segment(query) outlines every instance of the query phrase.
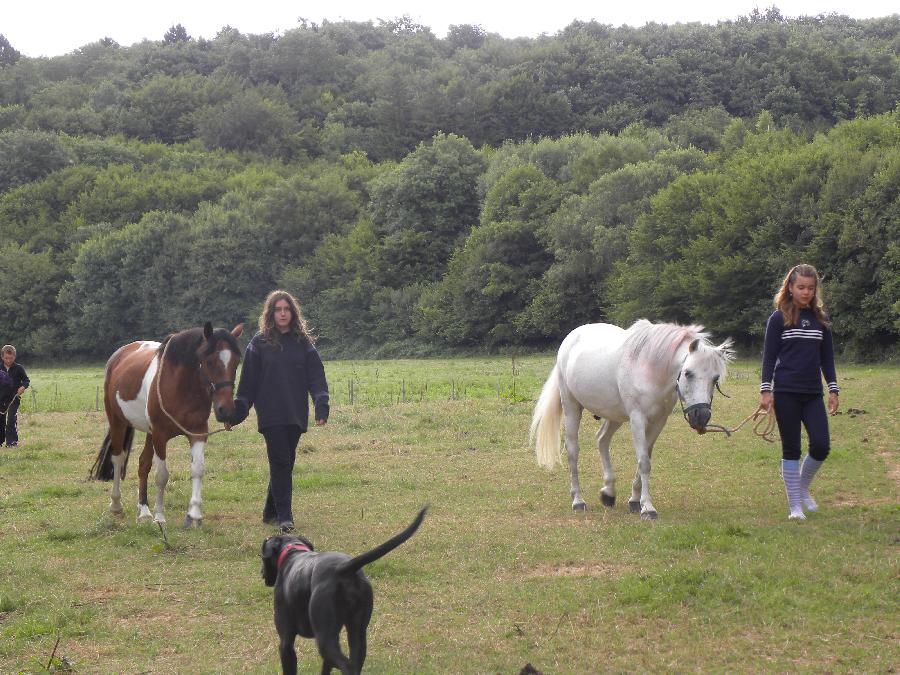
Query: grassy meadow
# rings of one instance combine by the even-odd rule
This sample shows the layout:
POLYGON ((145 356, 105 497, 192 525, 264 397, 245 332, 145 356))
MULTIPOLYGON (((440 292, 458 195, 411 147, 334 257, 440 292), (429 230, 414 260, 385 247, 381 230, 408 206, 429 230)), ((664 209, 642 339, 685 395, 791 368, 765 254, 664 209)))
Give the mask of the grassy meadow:
MULTIPOLYGON (((303 436, 294 477, 294 512, 299 530, 321 549, 360 553, 401 530, 427 501, 432 509, 415 538, 366 569, 376 591, 366 673, 517 673, 528 663, 543 673, 708 672, 896 672, 900 665, 900 456, 900 366, 839 366, 843 413, 831 419, 833 449, 812 490, 822 509, 803 523, 790 522, 779 472, 780 448, 757 439, 747 427, 729 439, 720 434, 695 435, 675 412, 655 448, 651 489, 660 520, 644 523, 626 509, 636 462, 626 426, 612 440, 620 497, 614 510, 599 505, 602 473, 593 438, 598 423, 584 415, 580 469, 588 512, 571 512, 567 470, 545 471, 536 466, 527 438, 533 403, 552 363, 552 355, 477 359, 327 362, 333 401, 330 423, 303 436)), ((259 520, 268 476, 264 445, 252 418, 232 432, 214 435, 207 446, 202 529, 180 528, 190 494, 189 456, 184 438, 170 442, 166 540, 156 524, 136 524, 137 462, 133 457, 122 489, 126 515, 120 520, 107 513, 109 484, 85 480, 105 432, 105 416, 96 408, 103 367, 29 369, 33 384, 20 413, 21 448, 0 450, 0 673, 279 673, 271 594, 260 578, 259 545, 273 531, 259 520)), ((733 426, 756 408, 759 366, 744 360, 733 365, 724 388, 732 399, 715 398, 713 422, 733 426)), ((297 640, 300 672, 319 673, 320 660, 311 640, 297 640)))

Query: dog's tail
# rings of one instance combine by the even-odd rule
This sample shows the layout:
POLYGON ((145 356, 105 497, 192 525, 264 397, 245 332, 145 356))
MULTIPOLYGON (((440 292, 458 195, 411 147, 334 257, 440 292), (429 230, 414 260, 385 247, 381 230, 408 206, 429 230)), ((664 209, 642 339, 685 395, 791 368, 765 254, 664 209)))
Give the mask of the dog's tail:
POLYGON ((338 566, 337 572, 341 574, 349 574, 354 573, 366 565, 382 557, 405 542, 414 534, 421 524, 428 509, 428 505, 425 505, 420 511, 414 520, 405 530, 373 549, 349 560, 338 566))

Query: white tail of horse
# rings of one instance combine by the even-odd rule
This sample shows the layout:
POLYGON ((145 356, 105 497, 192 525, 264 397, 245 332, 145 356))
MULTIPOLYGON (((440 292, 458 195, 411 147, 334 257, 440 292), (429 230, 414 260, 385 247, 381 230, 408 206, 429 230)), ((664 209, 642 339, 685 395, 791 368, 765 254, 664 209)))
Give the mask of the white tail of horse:
POLYGON ((560 434, 562 406, 560 396, 558 369, 555 364, 542 389, 534 411, 530 431, 530 440, 535 446, 536 459, 539 465, 548 469, 553 469, 557 462, 561 463, 560 454, 561 441, 560 434))

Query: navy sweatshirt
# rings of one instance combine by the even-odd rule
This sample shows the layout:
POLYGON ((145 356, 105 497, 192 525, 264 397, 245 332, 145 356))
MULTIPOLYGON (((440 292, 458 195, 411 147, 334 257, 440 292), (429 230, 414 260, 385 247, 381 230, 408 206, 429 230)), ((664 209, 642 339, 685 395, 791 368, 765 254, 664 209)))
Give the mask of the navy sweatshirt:
POLYGON ((4 369, 0 366, 0 414, 2 414, 7 408, 15 394, 16 390, 10 377, 4 369))
POLYGON ((266 341, 262 333, 257 333, 246 347, 240 383, 235 401, 238 414, 235 423, 241 421, 246 417, 250 407, 255 406, 257 412, 258 430, 281 425, 295 425, 305 432, 308 426, 309 410, 309 396, 313 398, 316 420, 327 420, 329 412, 329 393, 322 360, 315 347, 304 339, 289 334, 281 335, 280 344, 274 345, 266 341))
POLYGON ((824 374, 830 392, 839 393, 836 376, 832 336, 831 331, 822 324, 810 309, 801 309, 795 326, 784 327, 784 318, 780 310, 773 312, 767 321, 763 355, 761 392, 781 392, 822 394, 822 375, 824 374))
POLYGON ((27 389, 30 384, 30 381, 23 366, 15 361, 8 369, 4 365, 0 360, 0 366, 11 378, 14 386, 14 390, 18 390, 19 386, 23 386, 27 389))

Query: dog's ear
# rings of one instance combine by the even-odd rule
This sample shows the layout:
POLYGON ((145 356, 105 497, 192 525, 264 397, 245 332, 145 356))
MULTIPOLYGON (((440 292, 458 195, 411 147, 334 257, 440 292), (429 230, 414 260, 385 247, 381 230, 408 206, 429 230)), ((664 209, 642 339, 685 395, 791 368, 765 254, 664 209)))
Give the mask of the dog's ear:
POLYGON ((277 557, 282 547, 282 538, 279 536, 273 536, 264 540, 261 550, 261 556, 263 559, 277 557))
POLYGON ((283 546, 282 537, 276 536, 266 539, 263 543, 261 552, 262 564, 262 575, 267 586, 274 586, 277 578, 277 559, 283 546))

